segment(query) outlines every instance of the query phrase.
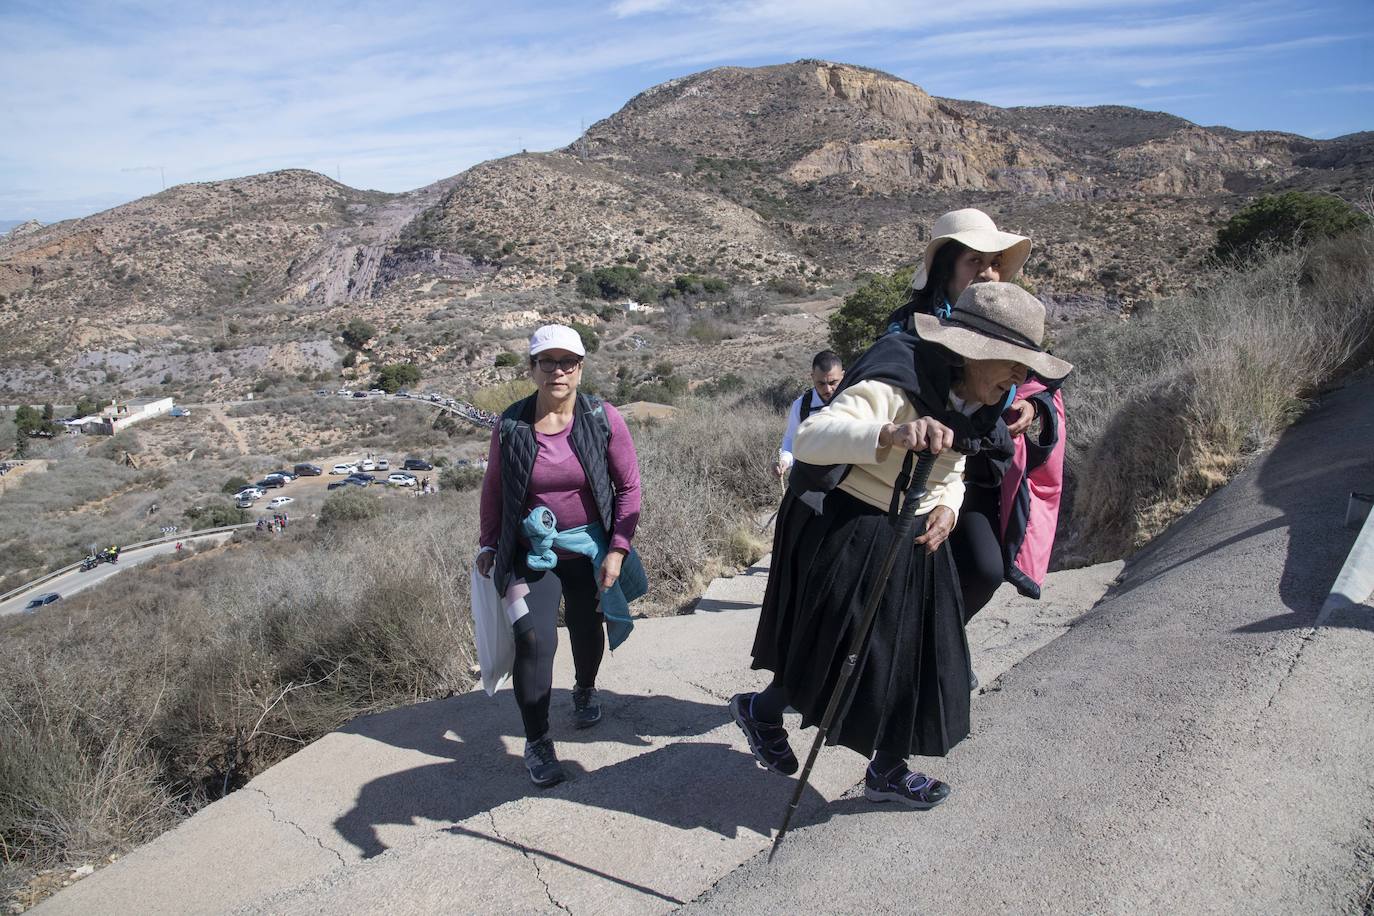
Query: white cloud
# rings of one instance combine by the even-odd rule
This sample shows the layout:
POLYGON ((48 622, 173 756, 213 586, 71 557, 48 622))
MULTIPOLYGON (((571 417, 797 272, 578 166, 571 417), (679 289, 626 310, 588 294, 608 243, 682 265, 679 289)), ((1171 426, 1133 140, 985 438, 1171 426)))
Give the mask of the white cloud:
POLYGON ((653 12, 659 12, 669 8, 673 5, 672 0, 620 0, 611 7, 613 13, 620 18, 630 17, 653 12))

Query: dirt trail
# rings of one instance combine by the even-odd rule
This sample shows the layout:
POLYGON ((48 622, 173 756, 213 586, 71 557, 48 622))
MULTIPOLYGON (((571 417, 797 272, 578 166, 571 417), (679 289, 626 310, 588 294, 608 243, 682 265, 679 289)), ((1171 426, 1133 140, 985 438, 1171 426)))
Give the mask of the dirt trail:
POLYGON ((26 474, 46 472, 48 463, 46 459, 30 459, 21 464, 13 467, 6 473, 0 477, 0 494, 26 474))
POLYGON ((240 455, 247 455, 250 451, 248 441, 239 427, 237 422, 229 418, 222 407, 218 405, 211 404, 204 407, 208 414, 224 428, 232 439, 240 455))

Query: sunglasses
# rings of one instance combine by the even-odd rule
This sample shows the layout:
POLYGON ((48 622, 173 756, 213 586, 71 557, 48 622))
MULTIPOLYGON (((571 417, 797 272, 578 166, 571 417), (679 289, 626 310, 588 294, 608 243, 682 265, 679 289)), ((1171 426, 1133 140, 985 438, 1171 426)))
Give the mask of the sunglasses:
POLYGON ((560 370, 566 373, 576 370, 582 364, 582 359, 571 357, 557 360, 550 358, 542 358, 535 360, 536 364, 540 370, 547 373, 551 373, 556 370, 560 370))

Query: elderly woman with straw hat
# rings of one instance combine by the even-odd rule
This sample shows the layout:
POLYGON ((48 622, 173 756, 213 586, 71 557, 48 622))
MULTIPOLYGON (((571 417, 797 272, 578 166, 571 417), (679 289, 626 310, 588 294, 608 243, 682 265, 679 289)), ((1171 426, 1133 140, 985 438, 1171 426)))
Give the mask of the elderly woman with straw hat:
MULTIPOLYGON (((1056 530, 1062 478, 1066 417, 1058 382, 1033 375, 1009 392, 1005 402, 989 412, 1004 412, 1010 439, 998 448, 985 450, 968 462, 964 508, 950 541, 963 595, 966 620, 983 608, 1003 581, 1009 581, 1024 595, 1038 599, 1056 530), (1038 436, 1025 436, 1035 419, 1041 420, 1038 436)), ((913 278, 908 299, 884 324, 887 332, 910 329, 912 315, 949 316, 953 304, 971 284, 1015 280, 1032 251, 1030 238, 999 230, 989 215, 970 207, 946 213, 935 221, 921 266, 913 278)))
POLYGON ((986 405, 999 405, 1030 369, 1047 378, 1063 378, 1072 367, 1041 350, 1045 309, 1034 297, 1011 283, 972 283, 943 316, 913 314, 910 329, 883 336, 850 370, 828 410, 811 415, 799 428, 795 444, 796 464, 778 516, 769 581, 752 651, 754 668, 774 672, 767 689, 733 696, 729 706, 760 766, 789 776, 799 768, 781 718, 788 705, 801 712, 803 728, 820 721, 837 681, 856 616, 875 589, 881 595, 870 639, 829 734, 832 740, 870 758, 864 779, 867 798, 927 809, 945 800, 949 786, 908 768, 908 755, 943 756, 969 733, 969 666, 957 574, 946 541, 962 506, 965 456, 982 442, 970 416, 986 405), (908 453, 924 450, 937 454, 926 495, 916 510, 922 532, 909 546, 892 544, 900 481, 908 453), (872 581, 873 570, 891 547, 897 552, 889 581, 872 581))

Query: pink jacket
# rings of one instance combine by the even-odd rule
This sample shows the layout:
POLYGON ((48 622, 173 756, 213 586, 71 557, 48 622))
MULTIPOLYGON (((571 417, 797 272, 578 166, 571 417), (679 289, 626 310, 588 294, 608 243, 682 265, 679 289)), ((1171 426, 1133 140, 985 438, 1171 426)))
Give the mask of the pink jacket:
POLYGON ((1041 420, 1041 434, 1034 442, 1028 434, 1014 438, 1015 454, 1003 478, 1001 493, 1001 538, 1007 578, 1022 594, 1038 599, 1047 571, 1054 542, 1063 483, 1063 467, 1067 426, 1062 394, 1058 389, 1051 390, 1037 380, 1031 379, 1018 388, 1018 396, 1034 403, 1041 420))

